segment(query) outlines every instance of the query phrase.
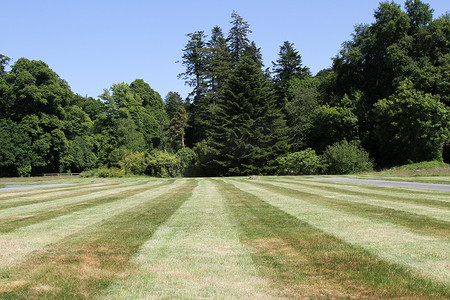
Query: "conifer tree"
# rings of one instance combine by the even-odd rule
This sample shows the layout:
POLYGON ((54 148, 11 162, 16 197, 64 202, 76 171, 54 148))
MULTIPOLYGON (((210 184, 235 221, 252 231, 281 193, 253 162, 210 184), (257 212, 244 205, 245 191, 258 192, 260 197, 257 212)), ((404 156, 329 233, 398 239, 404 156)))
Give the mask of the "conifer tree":
POLYGON ((189 96, 191 104, 188 110, 190 117, 190 125, 191 129, 188 134, 192 143, 200 141, 206 137, 208 122, 208 115, 207 111, 208 103, 208 99, 206 98, 207 88, 208 48, 207 50, 206 36, 203 31, 198 31, 186 35, 190 38, 190 39, 183 50, 184 52, 181 63, 186 67, 186 72, 179 74, 179 77, 184 79, 186 84, 194 88, 189 96))
POLYGON ((288 90, 294 79, 303 79, 312 75, 309 68, 302 65, 302 60, 301 56, 298 52, 294 47, 294 44, 287 41, 285 41, 281 47, 280 46, 279 57, 276 62, 272 62, 273 66, 274 80, 275 88, 277 96, 277 101, 280 108, 284 108, 285 103, 292 99, 288 99, 288 90))
POLYGON ((211 32, 211 37, 208 43, 208 84, 208 96, 214 106, 217 102, 217 100, 222 94, 228 78, 231 67, 231 56, 227 45, 227 41, 223 34, 222 29, 216 25, 211 32))
POLYGON ((237 12, 233 11, 232 16, 232 21, 230 22, 232 25, 227 39, 229 50, 231 55, 232 61, 233 66, 236 66, 240 59, 245 53, 250 43, 248 36, 248 34, 252 32, 249 28, 250 26, 237 12))
POLYGON ((231 75, 223 97, 220 102, 212 144, 218 153, 212 163, 220 175, 274 174, 276 170, 275 163, 276 157, 287 150, 286 133, 286 127, 280 111, 276 108, 274 95, 269 86, 268 81, 261 69, 258 62, 248 56, 243 56, 231 75))
POLYGON ((205 91, 206 85, 207 52, 205 40, 206 36, 203 31, 195 31, 197 32, 186 34, 190 39, 183 50, 184 52, 181 63, 186 67, 186 71, 178 75, 178 77, 184 79, 186 84, 195 88, 191 94, 193 98, 193 102, 199 101, 205 91))

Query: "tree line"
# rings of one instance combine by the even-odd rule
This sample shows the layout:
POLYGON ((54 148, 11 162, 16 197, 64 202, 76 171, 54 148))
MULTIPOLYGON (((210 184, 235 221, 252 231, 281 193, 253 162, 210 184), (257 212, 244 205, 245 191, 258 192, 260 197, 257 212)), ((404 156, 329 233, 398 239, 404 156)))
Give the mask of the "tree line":
POLYGON ((339 173, 369 170, 374 166, 381 168, 415 162, 448 159, 450 134, 450 14, 433 19, 433 11, 428 4, 418 0, 406 0, 404 8, 393 2, 381 2, 374 12, 375 22, 355 26, 352 39, 343 43, 342 48, 332 61, 332 66, 313 75, 292 43, 286 40, 280 47, 278 58, 269 68, 264 65, 260 49, 250 38, 251 27, 236 11, 231 14, 230 28, 226 34, 216 25, 208 35, 202 30, 187 34, 188 39, 179 62, 186 70, 178 77, 193 89, 185 100, 176 92, 169 92, 164 99, 141 78, 129 83, 114 84, 96 99, 74 94, 66 83, 43 62, 20 58, 7 71, 10 58, 0 55, 0 175, 35 175, 47 172, 78 172, 92 170, 99 175, 147 174, 155 176, 207 176, 339 173))

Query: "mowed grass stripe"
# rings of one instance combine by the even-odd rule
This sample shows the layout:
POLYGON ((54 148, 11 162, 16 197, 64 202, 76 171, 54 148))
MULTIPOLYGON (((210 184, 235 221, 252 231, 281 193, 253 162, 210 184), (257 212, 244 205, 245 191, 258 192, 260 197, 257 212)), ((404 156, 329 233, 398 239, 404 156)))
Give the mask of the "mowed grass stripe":
MULTIPOLYGON (((85 209, 94 206, 118 200, 125 197, 129 197, 144 191, 148 191, 162 185, 169 183, 169 181, 160 183, 159 185, 139 185, 132 188, 118 191, 112 194, 98 197, 96 196, 88 199, 81 202, 77 201, 59 207, 48 209, 27 215, 14 215, 0 219, 0 233, 9 232, 21 227, 27 226, 70 213, 85 209)), ((89 193, 82 193, 82 195, 88 195, 89 193)), ((75 196, 80 198, 80 195, 75 196)))
POLYGON ((105 191, 122 186, 132 186, 145 184, 149 181, 145 181, 137 181, 133 183, 113 182, 109 184, 103 184, 99 185, 95 184, 89 185, 84 185, 78 186, 69 190, 33 194, 33 196, 29 196, 19 197, 21 196, 10 199, 6 200, 0 200, 0 210, 3 209, 25 205, 47 202, 50 201, 70 197, 81 196, 89 194, 94 192, 105 191))
POLYGON ((397 210, 419 215, 422 215, 442 221, 446 222, 450 221, 450 211, 447 207, 442 205, 436 206, 428 204, 411 204, 407 197, 400 199, 397 198, 392 201, 389 197, 389 192, 390 190, 383 187, 377 187, 380 191, 376 194, 367 193, 367 194, 352 195, 351 191, 343 190, 339 192, 335 191, 332 192, 327 189, 327 183, 323 183, 316 186, 311 186, 308 184, 285 182, 266 180, 262 180, 258 182, 263 182, 296 190, 300 192, 316 195, 330 199, 344 200, 353 202, 366 204, 383 207, 389 209, 397 210), (383 196, 380 197, 379 192, 383 192, 383 196))
POLYGON ((333 197, 322 196, 320 189, 313 193, 308 190, 308 192, 303 191, 301 186, 283 185, 279 183, 267 182, 262 183, 260 182, 252 181, 253 184, 260 185, 273 191, 287 196, 300 198, 305 201, 311 201, 314 203, 321 203, 337 209, 369 218, 385 221, 404 226, 411 230, 421 233, 437 235, 443 237, 450 237, 450 214, 447 218, 448 211, 437 211, 434 208, 434 216, 442 217, 444 220, 435 219, 421 214, 426 208, 422 207, 416 208, 413 213, 404 210, 400 207, 394 206, 402 210, 385 207, 386 204, 379 206, 379 202, 368 199, 360 198, 356 199, 350 198, 345 194, 334 194, 333 197))
POLYGON ((31 298, 50 299, 91 299, 99 295, 102 289, 119 277, 121 273, 126 271, 129 259, 135 254, 143 243, 151 237, 158 226, 163 223, 175 212, 190 195, 193 189, 198 183, 194 180, 188 180, 182 185, 169 190, 150 201, 144 202, 125 211, 103 222, 58 242, 45 249, 32 257, 10 274, 10 282, 19 278, 25 281, 21 284, 12 286, 0 293, 1 299, 27 299, 31 298))
POLYGON ((254 260, 260 268, 261 273, 272 279, 274 287, 278 287, 281 293, 280 297, 289 298, 413 298, 444 298, 450 296, 450 291, 447 286, 416 276, 405 267, 383 260, 360 247, 356 247, 306 222, 279 208, 268 203, 267 199, 274 195, 261 190, 254 194, 251 186, 232 180, 220 183, 221 192, 226 198, 230 209, 242 233, 241 240, 253 249, 252 253, 254 260))
POLYGON ((165 223, 161 225, 149 241, 144 244, 133 261, 134 268, 129 277, 111 286, 102 298, 107 299, 258 299, 269 298, 270 292, 266 280, 261 279, 250 255, 240 243, 237 229, 230 219, 222 196, 210 180, 199 179, 199 184, 195 189, 191 197, 165 223))
MULTIPOLYGON (((97 191, 79 196, 75 194, 75 195, 68 197, 59 198, 54 200, 49 201, 45 201, 26 205, 13 207, 6 209, 0 210, 0 219, 3 218, 18 216, 31 215, 44 211, 63 209, 65 206, 92 200, 92 199, 97 198, 109 196, 120 193, 136 189, 136 185, 128 185, 123 185, 117 186, 113 188, 105 190, 97 191)), ((150 186, 156 183, 154 182, 149 182, 148 185, 150 186)))
POLYGON ((350 195, 366 197, 367 195, 382 200, 397 201, 401 203, 411 203, 428 206, 450 208, 450 203, 449 192, 445 192, 429 190, 409 189, 403 188, 387 187, 373 186, 361 184, 356 184, 336 182, 326 181, 321 181, 318 178, 317 181, 309 180, 301 180, 277 179, 271 178, 266 181, 270 181, 294 184, 311 187, 318 187, 324 190, 332 192, 344 193, 350 195))
POLYGON ((132 208, 143 204, 152 201, 158 197, 167 193, 171 190, 176 189, 185 184, 186 180, 182 179, 170 184, 157 187, 148 191, 144 191, 130 197, 126 196, 118 200, 91 207, 48 220, 18 229, 8 233, 0 234, 0 273, 3 270, 21 263, 24 259, 34 251, 40 250, 50 244, 77 233, 85 229, 90 226, 96 226, 132 208))
POLYGON ((450 284, 450 244, 449 239, 412 232, 404 227, 384 221, 369 219, 355 214, 344 212, 318 202, 305 200, 299 197, 292 197, 271 191, 267 188, 235 180, 228 180, 235 186, 257 196, 268 203, 279 208, 289 214, 349 243, 363 248, 390 262, 406 266, 425 276, 446 284, 450 284))
POLYGON ((23 198, 32 197, 37 195, 39 197, 43 195, 47 195, 48 196, 56 194, 63 193, 67 191, 71 191, 86 187, 86 186, 90 186, 94 185, 99 186, 116 185, 120 183, 116 181, 109 181, 105 182, 97 183, 92 184, 92 183, 79 184, 68 186, 64 186, 48 188, 40 187, 41 188, 19 190, 11 191, 2 191, 0 188, 0 203, 4 202, 3 201, 12 199, 15 200, 23 198))

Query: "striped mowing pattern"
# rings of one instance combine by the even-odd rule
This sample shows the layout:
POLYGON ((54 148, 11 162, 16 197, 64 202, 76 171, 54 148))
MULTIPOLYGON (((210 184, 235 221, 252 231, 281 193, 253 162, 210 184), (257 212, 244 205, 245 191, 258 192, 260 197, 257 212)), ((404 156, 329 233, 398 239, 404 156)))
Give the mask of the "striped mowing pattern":
POLYGON ((293 177, 262 177, 257 179, 237 178, 193 179, 132 179, 87 183, 65 187, 0 193, 0 299, 60 298, 75 299, 221 299, 336 298, 388 298, 435 299, 450 298, 450 193, 433 191, 378 187, 344 183, 297 180, 293 177))
MULTIPOLYGON (((400 264, 409 266, 447 284, 450 284, 450 239, 420 234, 416 234, 406 228, 385 221, 381 221, 360 216, 356 213, 350 213, 337 209, 323 201, 321 194, 317 192, 308 197, 301 193, 297 197, 287 196, 280 192, 272 192, 269 184, 257 185, 240 181, 232 181, 237 187, 259 196, 263 200, 304 221, 322 230, 340 238, 351 244, 361 246, 386 259, 400 264)), ((450 223, 450 217, 446 220, 450 223)))

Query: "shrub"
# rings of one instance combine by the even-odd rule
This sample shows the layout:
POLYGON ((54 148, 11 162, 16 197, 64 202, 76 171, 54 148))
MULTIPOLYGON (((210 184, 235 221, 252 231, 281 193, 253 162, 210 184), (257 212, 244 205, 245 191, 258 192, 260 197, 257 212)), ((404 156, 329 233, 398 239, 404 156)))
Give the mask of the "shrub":
POLYGON ((125 175, 125 171, 122 169, 120 169, 115 167, 109 168, 103 167, 98 169, 98 174, 97 172, 98 177, 122 177, 125 175))
POLYGON ((89 170, 83 171, 80 175, 80 177, 85 178, 98 176, 98 169, 92 169, 94 170, 89 170))
POLYGON ((125 173, 129 175, 143 175, 147 169, 149 157, 148 158, 148 153, 136 151, 126 150, 123 158, 120 162, 120 164, 125 173))
POLYGON ((314 150, 310 148, 302 151, 289 154, 278 158, 277 161, 280 167, 280 173, 290 175, 306 175, 319 174, 325 167, 322 160, 320 156, 318 156, 314 150))
POLYGON ((149 157, 148 164, 146 172, 149 175, 157 177, 175 177, 181 175, 182 168, 180 159, 176 155, 161 151, 154 151, 149 157))
POLYGON ((176 155, 179 159, 181 164, 181 171, 182 175, 186 176, 190 176, 194 175, 194 164, 195 152, 191 149, 187 147, 186 147, 177 151, 176 155))
POLYGON ((206 140, 202 140, 202 141, 195 144, 192 149, 194 151, 193 162, 194 167, 193 168, 195 176, 213 176, 218 173, 217 165, 214 161, 218 153, 217 150, 212 147, 206 140))
POLYGON ((374 170, 373 169, 373 163, 369 158, 369 154, 363 149, 358 141, 353 141, 349 142, 344 140, 327 147, 322 156, 327 166, 327 173, 332 174, 348 174, 374 170))

